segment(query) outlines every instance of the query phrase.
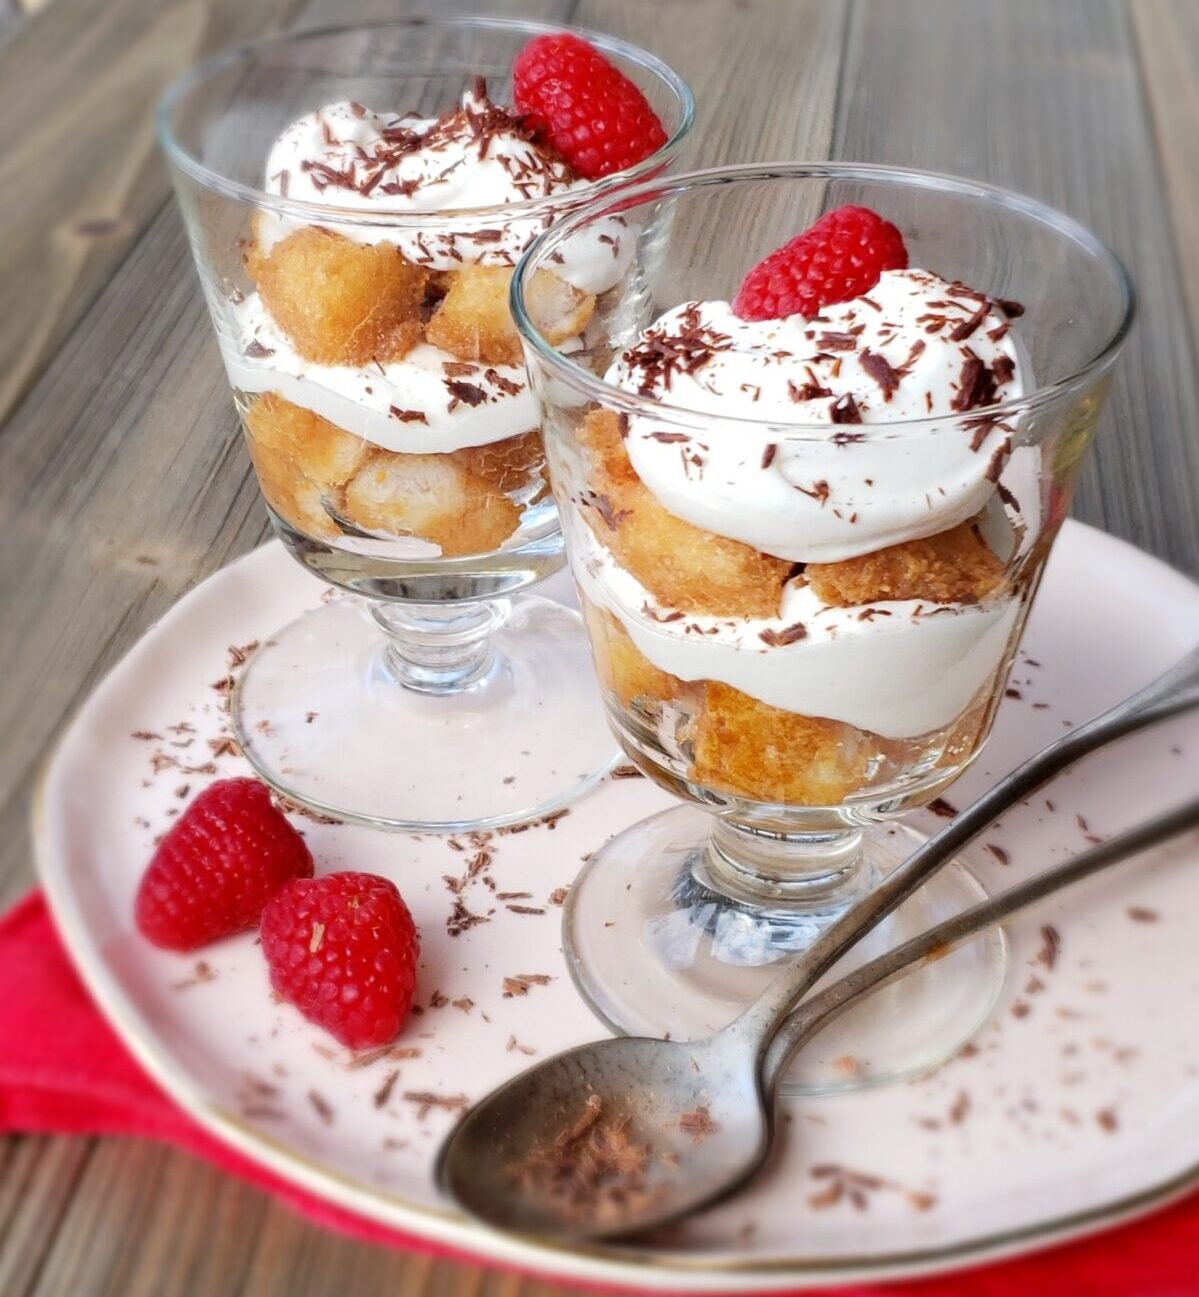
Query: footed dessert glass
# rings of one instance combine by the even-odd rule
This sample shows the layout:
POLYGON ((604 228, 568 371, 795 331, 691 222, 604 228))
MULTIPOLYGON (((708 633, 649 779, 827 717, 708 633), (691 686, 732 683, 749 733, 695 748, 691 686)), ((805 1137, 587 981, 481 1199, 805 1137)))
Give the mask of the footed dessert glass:
MULTIPOLYGON (((897 817, 932 802, 973 762, 988 734, 1046 557, 1065 514, 1132 311, 1131 286, 1117 258, 1082 227, 1036 202, 978 184, 887 168, 798 164, 718 169, 647 184, 565 219, 526 252, 513 283, 513 305, 545 431, 555 493, 609 717, 624 750, 640 770, 686 803, 632 826, 597 850, 572 888, 564 917, 567 955, 581 992, 610 1027, 632 1034, 702 1036, 730 1021, 773 973, 923 839, 897 817), (729 306, 747 269, 823 215, 848 204, 868 207, 894 225, 907 243, 907 266, 888 269, 867 294, 785 319, 740 319, 729 306), (528 294, 538 275, 615 214, 644 230, 633 262, 598 314, 585 352, 556 347, 537 326, 528 294)), ((986 1018, 1004 981, 1004 938, 994 933, 929 966, 850 1014, 805 1051, 788 1083, 794 1091, 851 1088, 922 1070, 950 1057, 986 1018)), ((842 970, 980 899, 983 891, 963 860, 946 867, 847 958, 842 970)))
MULTIPOLYGON (((450 831, 526 820, 556 809, 604 773, 614 756, 577 612, 524 592, 566 564, 538 424, 507 302, 512 266, 531 240, 562 215, 637 178, 662 174, 691 125, 692 101, 686 86, 653 56, 614 39, 579 32, 640 89, 661 122, 665 143, 640 164, 599 180, 583 181, 512 109, 512 61, 529 39, 559 29, 509 20, 418 18, 300 33, 253 43, 198 65, 166 94, 158 124, 251 457, 275 532, 298 562, 351 598, 330 600, 266 640, 248 663, 231 700, 237 737, 257 772, 284 795, 333 817, 398 829, 450 831)), ((625 221, 595 226, 592 245, 532 285, 529 308, 559 344, 583 346, 590 316, 618 279, 639 234, 625 221)))

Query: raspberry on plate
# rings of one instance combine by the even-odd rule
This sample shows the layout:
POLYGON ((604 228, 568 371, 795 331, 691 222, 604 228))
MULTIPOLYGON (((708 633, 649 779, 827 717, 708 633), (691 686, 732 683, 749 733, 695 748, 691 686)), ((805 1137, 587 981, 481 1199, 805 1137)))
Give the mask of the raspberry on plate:
POLYGON ((567 33, 541 35, 528 42, 517 56, 513 66, 514 100, 518 109, 582 178, 595 179, 624 170, 652 155, 668 141, 661 123, 639 88, 584 39, 567 33))
POLYGON ((172 950, 187 951, 256 926, 267 901, 290 879, 313 875, 313 858, 302 836, 273 804, 268 788, 254 778, 235 778, 215 782, 197 796, 159 844, 141 880, 135 902, 135 921, 140 932, 154 944, 172 950))
POLYGON ((412 917, 394 884, 380 876, 356 872, 340 872, 314 879, 302 878, 290 882, 262 911, 261 940, 275 991, 349 1049, 383 1046, 395 1038, 412 1004, 420 942, 412 917))
POLYGON ((816 315, 822 307, 864 296, 876 285, 883 271, 908 268, 908 254, 898 228, 866 207, 846 205, 830 211, 802 233, 761 260, 746 275, 732 306, 736 315, 744 320, 763 320, 799 314, 809 317, 816 315))

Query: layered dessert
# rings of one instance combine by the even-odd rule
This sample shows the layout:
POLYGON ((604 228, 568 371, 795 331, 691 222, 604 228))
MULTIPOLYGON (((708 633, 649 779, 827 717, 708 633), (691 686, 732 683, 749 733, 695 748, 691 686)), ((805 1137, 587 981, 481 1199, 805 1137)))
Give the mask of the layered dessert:
MULTIPOLYGON (((645 105, 633 84, 576 37, 540 37, 518 57, 514 80, 518 109, 492 103, 482 77, 468 86, 458 107, 433 119, 382 111, 354 102, 333 102, 296 120, 278 137, 265 162, 263 188, 279 201, 256 212, 243 260, 253 291, 234 293, 221 345, 263 491, 274 512, 299 534, 327 542, 386 540, 400 558, 489 553, 516 538, 526 512, 548 498, 537 410, 528 387, 507 298, 513 267, 526 246, 589 181, 653 153, 666 139, 650 110, 632 135, 621 125, 615 146, 597 154, 614 77, 645 105), (534 47, 545 42, 583 45, 592 59, 569 100, 571 113, 598 115, 590 140, 577 140, 569 119, 545 113, 534 47)), ((532 285, 527 306, 541 331, 560 346, 580 345, 599 296, 621 279, 631 256, 632 232, 614 216, 532 285)))
POLYGON ((736 301, 688 301, 666 312, 612 360, 605 381, 636 398, 624 408, 593 408, 581 421, 573 481, 574 563, 602 679, 628 746, 704 792, 790 806, 837 806, 858 795, 903 791, 960 767, 982 739, 1025 602, 1022 559, 1038 526, 1037 449, 1017 446, 1013 424, 996 409, 1024 393, 1027 380, 1013 326, 1021 308, 909 264, 899 231, 863 208, 837 210, 750 272, 736 301))

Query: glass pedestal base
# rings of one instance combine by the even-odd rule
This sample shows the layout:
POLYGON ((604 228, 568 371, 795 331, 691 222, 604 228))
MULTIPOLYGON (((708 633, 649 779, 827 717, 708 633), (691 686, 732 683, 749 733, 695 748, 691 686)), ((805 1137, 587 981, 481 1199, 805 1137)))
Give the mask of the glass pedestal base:
MULTIPOLYGON (((844 893, 829 910, 766 908, 729 900, 706 885, 705 855, 713 817, 697 807, 681 805, 630 827, 594 854, 571 888, 564 916, 564 946, 573 978, 589 1006, 616 1033, 685 1039, 705 1036, 728 1024, 775 976, 781 962, 808 945, 845 907, 844 893)), ((1007 947, 1002 932, 992 931, 879 992, 831 1024, 794 1058, 782 1092, 805 1095, 857 1089, 928 1071, 953 1056, 986 1021, 1002 989, 1007 947)), ((946 865, 826 974, 825 983, 984 898, 986 893, 963 863, 946 865)), ((864 829, 865 887, 906 858, 925 838, 911 829, 892 823, 864 829)))
POLYGON ((396 830, 456 832, 534 820, 567 804, 600 779, 618 757, 616 745, 606 721, 579 614, 557 603, 535 596, 517 596, 508 604, 486 606, 495 612, 467 684, 447 689, 427 670, 428 690, 402 685, 393 646, 368 605, 355 598, 340 599, 289 624, 256 651, 240 677, 232 702, 233 725, 243 751, 260 776, 283 795, 336 819, 396 830))

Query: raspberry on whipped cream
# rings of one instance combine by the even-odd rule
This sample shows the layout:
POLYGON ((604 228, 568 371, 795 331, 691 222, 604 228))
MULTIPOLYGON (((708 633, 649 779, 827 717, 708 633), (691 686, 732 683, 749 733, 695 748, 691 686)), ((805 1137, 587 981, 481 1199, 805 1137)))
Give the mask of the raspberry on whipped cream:
MULTIPOLYGON (((478 77, 457 110, 434 119, 375 112, 355 102, 335 102, 300 118, 282 133, 266 162, 266 192, 279 196, 364 214, 467 213, 573 193, 586 185, 566 162, 534 140, 515 115, 488 100, 483 79, 478 77)), ((454 271, 464 264, 513 267, 529 243, 546 227, 544 211, 534 216, 481 218, 477 225, 457 219, 442 228, 405 229, 391 224, 336 224, 337 231, 359 242, 394 242, 410 262, 440 271, 454 271)), ((557 269, 561 277, 579 289, 596 294, 618 282, 631 256, 627 224, 614 218, 599 225, 557 269)), ((263 225, 258 236, 266 248, 296 226, 291 217, 275 216, 263 225)))
POLYGON ((726 302, 687 303, 666 313, 611 365, 606 378, 611 384, 687 410, 721 416, 722 426, 706 439, 693 438, 685 458, 654 417, 631 417, 625 448, 639 477, 668 510, 691 523, 784 559, 803 562, 837 561, 947 529, 978 513, 989 497, 1010 446, 1010 429, 986 417, 986 407, 1024 394, 1020 365, 1004 309, 981 294, 920 269, 885 271, 867 296, 824 308, 818 317, 741 321, 726 302), (780 439, 773 453, 763 449, 763 432, 751 424, 815 425, 812 437, 780 439), (888 423, 945 416, 946 426, 909 435, 887 431, 888 423), (725 421, 746 419, 744 436, 725 421))

